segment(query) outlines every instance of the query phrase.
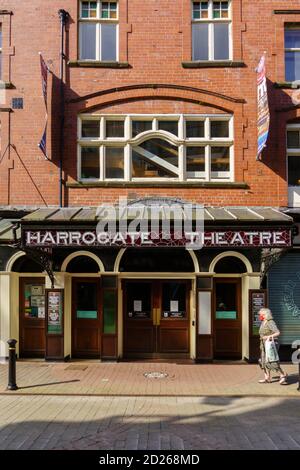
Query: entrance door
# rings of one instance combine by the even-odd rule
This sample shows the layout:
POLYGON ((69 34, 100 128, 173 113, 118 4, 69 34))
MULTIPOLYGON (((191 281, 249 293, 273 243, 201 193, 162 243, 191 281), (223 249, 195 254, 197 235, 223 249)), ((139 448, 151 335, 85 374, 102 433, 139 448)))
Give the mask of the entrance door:
POLYGON ((83 358, 100 358, 101 352, 101 330, 100 283, 99 279, 86 278, 84 279, 73 279, 72 290, 72 357, 83 358))
POLYGON ((20 278, 20 307, 19 311, 20 315, 20 357, 45 357, 45 278, 20 278))
POLYGON ((124 309, 124 355, 131 357, 147 357, 166 356, 171 357, 175 355, 182 356, 187 356, 189 352, 189 303, 190 281, 181 280, 166 280, 161 281, 153 280, 135 280, 133 281, 124 281, 123 287, 124 297, 123 301, 124 309))
POLYGON ((241 286, 240 279, 215 279, 214 298, 214 358, 223 358, 242 359, 242 327, 241 304, 241 286))

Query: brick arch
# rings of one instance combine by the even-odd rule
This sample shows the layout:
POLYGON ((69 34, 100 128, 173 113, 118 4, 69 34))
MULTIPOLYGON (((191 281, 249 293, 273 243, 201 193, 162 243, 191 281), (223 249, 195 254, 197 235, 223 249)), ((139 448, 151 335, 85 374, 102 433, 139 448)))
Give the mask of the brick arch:
POLYGON ((208 90, 192 87, 162 84, 150 85, 135 85, 120 87, 104 90, 88 95, 71 100, 70 103, 76 103, 80 106, 81 101, 85 102, 84 108, 81 108, 81 112, 91 112, 119 104, 138 101, 153 100, 171 100, 192 103, 201 106, 227 113, 233 113, 239 109, 241 109, 241 105, 245 104, 245 100, 241 98, 232 97, 208 90))

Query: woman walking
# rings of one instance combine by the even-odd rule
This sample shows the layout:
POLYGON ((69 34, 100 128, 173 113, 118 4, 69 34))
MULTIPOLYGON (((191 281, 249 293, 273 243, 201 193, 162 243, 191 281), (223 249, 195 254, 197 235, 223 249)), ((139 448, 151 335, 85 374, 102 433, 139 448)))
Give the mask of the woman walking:
POLYGON ((279 346, 278 339, 280 332, 273 318, 271 310, 267 308, 262 308, 259 312, 260 320, 262 321, 259 332, 260 338, 260 345, 261 357, 259 362, 260 366, 264 372, 264 379, 260 380, 259 379, 259 383, 271 383, 271 371, 275 372, 280 373, 280 378, 279 382, 282 386, 287 384, 287 375, 282 369, 280 365, 279 360, 275 362, 269 362, 266 356, 266 342, 274 340, 278 352, 279 346))

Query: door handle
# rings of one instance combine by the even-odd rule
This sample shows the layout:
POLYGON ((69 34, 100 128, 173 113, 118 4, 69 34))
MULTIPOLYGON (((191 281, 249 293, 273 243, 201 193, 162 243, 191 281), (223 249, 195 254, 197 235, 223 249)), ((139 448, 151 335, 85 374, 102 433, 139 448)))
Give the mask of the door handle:
POLYGON ((157 317, 156 310, 158 309, 154 308, 153 309, 153 325, 156 326, 157 322, 157 317))
POLYGON ((156 310, 157 326, 161 325, 160 324, 161 315, 160 312, 160 308, 157 308, 156 310))
POLYGON ((155 326, 159 326, 160 324, 160 309, 158 308, 153 308, 153 325, 155 326))

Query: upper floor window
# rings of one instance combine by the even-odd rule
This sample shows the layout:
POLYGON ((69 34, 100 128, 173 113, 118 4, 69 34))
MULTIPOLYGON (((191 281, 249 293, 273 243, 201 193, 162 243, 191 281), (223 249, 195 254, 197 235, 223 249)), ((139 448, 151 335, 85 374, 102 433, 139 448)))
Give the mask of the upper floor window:
POLYGON ((2 26, 0 23, 0 81, 2 78, 2 26))
POLYGON ((300 124, 289 124, 287 128, 287 147, 288 169, 288 186, 298 186, 300 189, 300 124))
POLYGON ((97 180, 149 181, 151 179, 158 181, 165 180, 181 181, 197 179, 207 181, 233 181, 233 118, 229 115, 144 115, 112 116, 107 116, 82 116, 79 121, 79 152, 78 171, 79 179, 84 181, 97 180))
POLYGON ((98 0, 96 1, 80 1, 79 44, 79 56, 80 60, 109 61, 118 61, 118 2, 105 2, 98 0))
POLYGON ((291 23, 285 25, 285 75, 286 81, 293 82, 291 81, 300 80, 300 23, 291 23))
POLYGON ((288 201, 289 207, 300 207, 300 123, 295 123, 293 124, 288 124, 287 129, 287 171, 288 193, 288 201))
POLYGON ((211 0, 207 1, 192 1, 192 57, 194 61, 208 60, 212 61, 217 60, 230 60, 232 55, 231 50, 231 1, 216 1, 211 0))

